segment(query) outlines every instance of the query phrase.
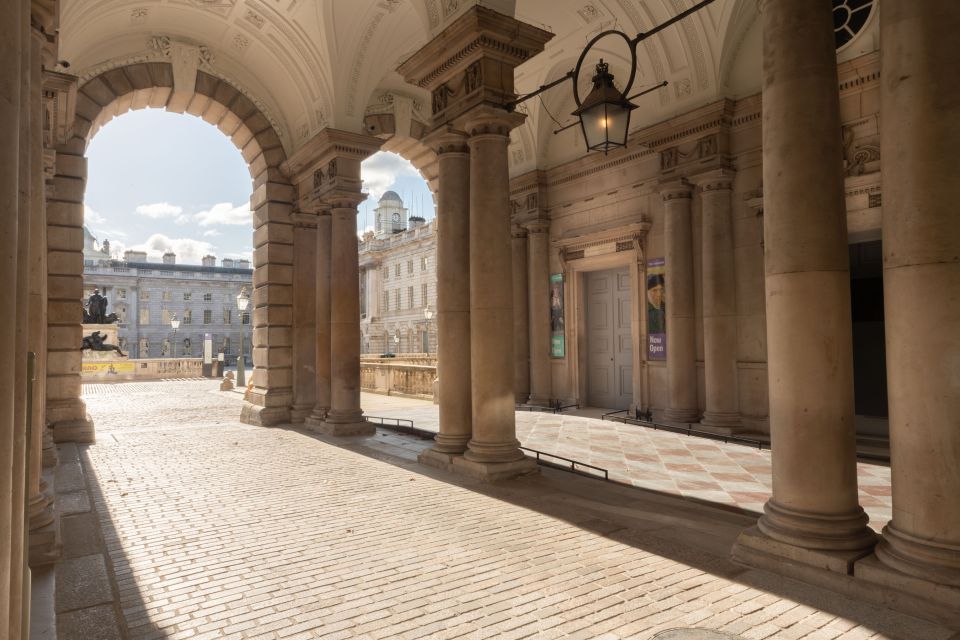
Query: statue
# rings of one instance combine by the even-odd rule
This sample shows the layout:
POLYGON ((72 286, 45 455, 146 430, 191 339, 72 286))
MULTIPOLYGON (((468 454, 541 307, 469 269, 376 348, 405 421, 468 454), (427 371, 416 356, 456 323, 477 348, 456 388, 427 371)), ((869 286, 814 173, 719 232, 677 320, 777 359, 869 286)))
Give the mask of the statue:
POLYGON ((110 344, 105 342, 105 336, 101 335, 100 331, 95 331, 89 336, 83 337, 82 341, 81 350, 104 351, 116 351, 122 357, 128 357, 121 350, 119 346, 110 344))
POLYGON ((107 314, 106 312, 108 303, 106 298, 100 294, 99 289, 95 288, 93 293, 89 298, 84 310, 83 319, 83 324, 111 324, 117 322, 118 318, 115 313, 107 314))

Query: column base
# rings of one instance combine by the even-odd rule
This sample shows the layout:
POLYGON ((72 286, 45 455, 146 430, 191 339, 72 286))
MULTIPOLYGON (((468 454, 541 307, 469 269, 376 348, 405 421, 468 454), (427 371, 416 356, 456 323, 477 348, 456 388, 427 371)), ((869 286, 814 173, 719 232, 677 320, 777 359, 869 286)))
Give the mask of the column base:
POLYGON ((877 540, 877 534, 867 526, 869 520, 863 509, 858 506, 854 512, 835 516, 802 512, 786 508, 769 499, 764 506, 764 514, 757 523, 758 529, 766 536, 781 543, 807 550, 835 551, 860 553, 861 557, 872 550, 877 540))
POLYGON ((867 584, 870 592, 876 594, 879 601, 886 606, 912 615, 939 622, 952 627, 960 627, 960 588, 935 582, 912 575, 908 575, 888 566, 886 558, 881 560, 878 546, 878 553, 857 561, 854 566, 854 575, 857 580, 867 584))
POLYGON ((305 422, 306 418, 312 414, 313 409, 313 405, 299 405, 295 404, 290 407, 290 422, 296 424, 301 424, 305 422))
POLYGON ((698 421, 699 415, 698 411, 695 409, 668 409, 670 408, 661 410, 660 415, 664 421, 682 423, 694 423, 698 421))
POLYGON ((245 402, 241 412, 240 421, 243 423, 258 426, 271 426, 289 423, 290 420, 289 407, 266 407, 245 402))
POLYGON ((540 396, 530 395, 528 399, 526 400, 526 404, 536 406, 550 407, 550 399, 540 396))
POLYGON ((374 424, 361 419, 360 421, 347 423, 334 422, 326 421, 320 424, 310 424, 308 429, 312 432, 323 435, 340 437, 361 436, 371 436, 376 434, 376 427, 374 424))
POLYGON ((435 437, 432 449, 440 453, 451 455, 462 455, 467 449, 470 438, 470 435, 454 435, 439 433, 435 437))
POLYGON ((325 425, 326 415, 328 410, 326 408, 318 409, 314 408, 310 414, 304 420, 304 424, 305 428, 312 431, 316 428, 325 425))
MULTIPOLYGON (((876 555, 880 562, 899 573, 928 582, 960 589, 960 547, 918 539, 915 536, 899 531, 892 522, 884 527, 880 541, 875 550, 876 555)), ((960 600, 956 604, 960 610, 960 600)))
POLYGON ((48 427, 44 427, 42 441, 42 466, 45 468, 54 468, 58 463, 58 459, 57 452, 53 437, 52 429, 48 427))
POLYGON ((527 458, 519 448, 520 443, 515 439, 509 442, 486 443, 472 438, 468 443, 464 456, 468 460, 480 463, 510 463, 527 458))
POLYGON ((536 462, 532 459, 525 456, 521 459, 507 462, 487 462, 468 459, 464 456, 452 456, 452 469, 455 473, 486 482, 492 482, 505 480, 520 476, 538 473, 539 469, 536 462))
POLYGON ((51 427, 53 432, 54 443, 59 443, 70 442, 86 444, 95 443, 95 428, 92 421, 87 415, 86 419, 78 420, 71 420, 54 423, 51 427))
POLYGON ((52 523, 54 519, 54 515, 52 507, 52 499, 42 491, 38 494, 31 496, 28 505, 28 519, 29 531, 33 532, 42 528, 52 523))
POLYGON ((722 435, 731 435, 745 431, 739 412, 717 412, 705 411, 701 420, 698 428, 705 431, 722 435))
POLYGON ((799 579, 808 582, 819 583, 811 574, 824 571, 845 576, 852 575, 855 562, 871 553, 871 548, 847 551, 811 549, 782 542, 767 535, 756 525, 741 532, 733 547, 731 555, 734 561, 744 565, 799 579))
POLYGON ((51 523, 39 529, 29 531, 28 563, 31 568, 53 564, 60 560, 62 553, 62 545, 58 518, 55 518, 51 523))

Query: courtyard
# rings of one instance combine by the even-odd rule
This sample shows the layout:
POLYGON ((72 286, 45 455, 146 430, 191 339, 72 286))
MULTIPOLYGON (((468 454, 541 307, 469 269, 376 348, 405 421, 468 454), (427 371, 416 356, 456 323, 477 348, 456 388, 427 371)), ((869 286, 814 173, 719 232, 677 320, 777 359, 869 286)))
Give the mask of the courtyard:
MULTIPOLYGON (((57 637, 63 639, 510 638, 652 638, 665 630, 718 630, 734 638, 901 639, 948 640, 954 631, 762 571, 730 563, 729 550, 738 533, 755 522, 749 503, 712 506, 674 490, 692 479, 660 475, 660 485, 640 489, 549 469, 502 484, 483 484, 416 464, 416 456, 429 442, 380 429, 370 438, 332 438, 286 427, 262 428, 237 421, 240 394, 218 392, 217 381, 185 380, 84 387, 84 398, 98 429, 95 445, 62 444, 55 485, 64 533, 64 558, 55 568, 57 637)), ((518 413, 518 433, 525 445, 574 457, 575 447, 586 446, 590 458, 627 483, 631 465, 614 459, 618 452, 636 464, 662 464, 652 457, 680 456, 676 439, 686 439, 689 456, 709 444, 703 466, 710 472, 721 455, 732 461, 751 455, 756 484, 763 486, 761 466, 768 453, 656 432, 626 433, 632 428, 580 417, 518 413)), ((364 394, 363 403, 368 414, 415 417, 417 427, 428 427, 432 406, 421 402, 364 394)), ((875 523, 885 513, 863 503, 875 523)))

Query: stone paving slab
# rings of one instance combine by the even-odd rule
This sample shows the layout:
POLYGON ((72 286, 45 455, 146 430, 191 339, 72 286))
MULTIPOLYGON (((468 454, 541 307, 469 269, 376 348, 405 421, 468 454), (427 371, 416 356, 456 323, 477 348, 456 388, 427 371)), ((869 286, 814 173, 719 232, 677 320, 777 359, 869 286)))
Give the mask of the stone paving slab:
POLYGON ((85 471, 118 591, 126 637, 186 639, 389 638, 651 638, 658 632, 679 628, 711 629, 752 639, 773 638, 947 640, 953 631, 760 571, 743 569, 727 560, 735 534, 753 521, 748 516, 551 470, 503 485, 481 485, 415 464, 415 454, 426 442, 383 431, 370 438, 326 439, 299 430, 249 427, 236 422, 238 403, 197 383, 192 387, 177 383, 159 383, 146 391, 87 397, 100 436, 96 444, 84 448, 85 471))
MULTIPOLYGON (((612 479, 635 486, 698 500, 731 506, 760 514, 772 491, 771 455, 769 450, 760 450, 745 446, 582 416, 521 411, 516 413, 518 438, 523 446, 583 462, 606 469, 612 479)), ((885 465, 857 463, 860 502, 870 519, 870 526, 879 532, 892 516, 890 469, 885 465)), ((410 418, 418 428, 436 432, 439 427, 439 411, 435 405, 423 403, 418 406, 380 409, 376 415, 410 418)))

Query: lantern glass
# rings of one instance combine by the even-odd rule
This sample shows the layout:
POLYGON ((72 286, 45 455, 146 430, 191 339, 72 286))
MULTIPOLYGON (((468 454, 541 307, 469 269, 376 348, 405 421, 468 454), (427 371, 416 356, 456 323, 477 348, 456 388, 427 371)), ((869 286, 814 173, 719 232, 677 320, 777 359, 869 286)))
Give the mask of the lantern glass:
POLYGON ((175 330, 179 328, 180 324, 180 320, 175 316, 171 319, 171 328, 175 330))
POLYGON ((238 310, 242 312, 246 310, 248 306, 250 299, 245 286, 241 291, 241 293, 236 297, 238 310))
POLYGON ((601 60, 596 69, 596 74, 593 78, 593 88, 573 115, 579 117, 586 144, 589 150, 601 150, 605 152, 620 147, 625 147, 629 127, 630 111, 635 108, 613 84, 613 75, 609 73, 608 65, 601 60))

